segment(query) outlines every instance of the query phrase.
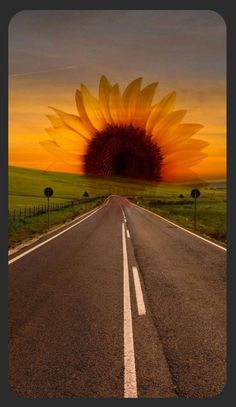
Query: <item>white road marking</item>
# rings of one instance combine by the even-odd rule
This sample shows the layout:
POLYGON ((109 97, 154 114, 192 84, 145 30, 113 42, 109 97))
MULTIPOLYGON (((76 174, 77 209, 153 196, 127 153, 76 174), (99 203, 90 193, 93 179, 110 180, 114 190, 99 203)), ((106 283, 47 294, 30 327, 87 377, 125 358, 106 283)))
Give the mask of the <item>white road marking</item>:
POLYGON ((107 205, 108 202, 105 203, 105 204, 94 210, 88 215, 79 221, 75 223, 67 228, 48 239, 31 248, 27 250, 21 254, 13 258, 8 261, 8 265, 9 265, 23 257, 37 249, 42 246, 46 244, 59 236, 65 233, 76 226, 84 221, 93 215, 102 208, 107 205))
POLYGON ((124 210, 123 209, 121 205, 120 206, 122 213, 124 221, 127 222, 127 221, 124 210))
POLYGON ((122 222, 122 234, 123 256, 123 276, 124 280, 123 285, 124 293, 124 398, 137 398, 137 383, 135 363, 134 347, 133 330, 132 322, 131 303, 130 296, 129 273, 128 264, 127 249, 125 231, 125 226, 122 222))
POLYGON ((137 306, 139 315, 144 315, 146 314, 146 310, 144 301, 143 296, 141 285, 138 271, 136 267, 134 266, 132 267, 134 282, 136 297, 137 306))
POLYGON ((126 230, 127 234, 127 237, 130 238, 130 234, 128 229, 126 230))
POLYGON ((211 241, 190 231, 182 227, 175 223, 170 221, 163 217, 151 211, 147 210, 147 209, 135 204, 132 204, 143 210, 149 213, 150 213, 155 216, 160 218, 165 221, 190 234, 208 243, 225 251, 227 251, 227 248, 226 248, 211 241))

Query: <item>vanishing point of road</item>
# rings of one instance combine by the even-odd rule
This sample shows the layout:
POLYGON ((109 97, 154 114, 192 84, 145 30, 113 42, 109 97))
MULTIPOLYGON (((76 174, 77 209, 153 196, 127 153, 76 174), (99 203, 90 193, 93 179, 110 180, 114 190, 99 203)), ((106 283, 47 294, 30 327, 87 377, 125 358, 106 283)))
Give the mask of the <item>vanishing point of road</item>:
POLYGON ((166 398, 173 397, 200 398, 213 397, 223 391, 226 381, 226 250, 218 245, 203 239, 133 204, 123 197, 112 196, 100 207, 9 257, 9 306, 9 385, 18 396, 33 398, 96 398, 101 397, 134 398, 139 397, 166 398))

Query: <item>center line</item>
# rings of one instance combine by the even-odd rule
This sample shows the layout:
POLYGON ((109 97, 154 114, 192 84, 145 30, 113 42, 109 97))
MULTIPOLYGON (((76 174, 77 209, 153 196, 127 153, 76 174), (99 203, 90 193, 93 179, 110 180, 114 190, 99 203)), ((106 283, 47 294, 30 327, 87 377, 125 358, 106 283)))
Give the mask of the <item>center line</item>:
POLYGON ((125 231, 125 226, 122 222, 122 233, 123 255, 123 274, 124 282, 123 280, 124 298, 124 398, 137 398, 137 383, 135 363, 134 347, 133 330, 132 321, 131 304, 130 293, 129 276, 128 261, 126 240, 125 231))
POLYGON ((133 273, 134 283, 135 287, 136 299, 138 311, 139 316, 140 315, 145 315, 146 313, 145 303, 144 302, 142 290, 139 276, 137 268, 134 266, 132 267, 133 273))

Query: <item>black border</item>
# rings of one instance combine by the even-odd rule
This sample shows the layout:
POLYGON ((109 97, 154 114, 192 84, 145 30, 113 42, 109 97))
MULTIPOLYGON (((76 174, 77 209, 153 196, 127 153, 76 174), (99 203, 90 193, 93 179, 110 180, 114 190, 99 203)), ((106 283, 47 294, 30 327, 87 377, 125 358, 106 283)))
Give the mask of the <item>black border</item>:
POLYGON ((77 10, 81 9, 90 10, 167 10, 212 10, 219 14, 225 21, 227 28, 227 175, 228 205, 227 203, 228 267, 228 374, 227 383, 222 393, 215 397, 206 399, 140 399, 129 402, 148 403, 160 403, 181 405, 181 403, 200 403, 206 405, 229 403, 235 399, 235 388, 234 384, 236 355, 235 354, 235 325, 233 319, 233 309, 235 305, 235 292, 236 254, 233 250, 233 233, 236 229, 236 219, 234 211, 236 207, 234 186, 236 185, 236 171, 235 166, 236 140, 235 107, 233 103, 236 99, 236 82, 234 72, 236 65, 235 46, 233 47, 233 40, 235 33, 235 26, 233 4, 226 0, 191 0, 191 5, 189 0, 148 0, 144 1, 138 0, 133 4, 132 0, 99 0, 76 1, 70 0, 36 0, 32 1, 27 0, 18 2, 8 1, 1 9, 0 20, 1 62, 0 66, 1 82, 0 103, 1 109, 1 124, 0 151, 1 157, 0 164, 1 186, 0 215, 0 256, 1 261, 0 284, 0 313, 2 327, 1 331, 0 366, 1 373, 0 390, 2 405, 28 405, 34 402, 39 404, 50 403, 76 403, 81 402, 90 404, 101 400, 102 403, 119 403, 125 399, 28 399, 19 397, 11 391, 7 379, 7 272, 8 268, 7 259, 7 198, 8 188, 7 184, 8 172, 8 51, 8 23, 17 12, 25 10, 77 10))

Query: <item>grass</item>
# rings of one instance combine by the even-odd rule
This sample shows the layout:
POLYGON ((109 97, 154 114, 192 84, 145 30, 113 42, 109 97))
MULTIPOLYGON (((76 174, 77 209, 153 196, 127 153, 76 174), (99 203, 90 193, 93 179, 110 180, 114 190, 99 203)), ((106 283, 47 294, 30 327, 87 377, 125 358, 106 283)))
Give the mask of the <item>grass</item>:
MULTIPOLYGON (((211 238, 211 239, 226 243, 226 200, 221 190, 210 195, 207 190, 203 190, 201 195, 197 201, 197 215, 196 232, 211 238)), ((176 200, 170 199, 161 200, 142 198, 137 199, 137 203, 142 206, 170 220, 191 230, 194 230, 194 202, 190 199, 178 199, 176 200)))
MULTIPOLYGON (((50 203, 63 203, 82 198, 85 191, 89 193, 89 197, 104 196, 111 194, 135 196, 139 204, 189 229, 193 229, 193 201, 189 194, 194 185, 167 184, 163 183, 156 184, 145 182, 139 182, 127 179, 90 177, 64 173, 35 170, 16 167, 9 167, 9 210, 46 204, 47 200, 44 196, 43 191, 46 186, 52 186, 54 193, 50 203), (181 193, 185 197, 182 199, 178 198, 181 193)), ((211 183, 194 186, 200 188, 201 194, 197 201, 198 211, 197 231, 221 242, 226 242, 226 189, 224 184, 211 183)), ((18 221, 9 221, 9 243, 11 247, 24 240, 42 233, 46 230, 47 215, 40 215, 36 217, 18 221)), ((87 208, 83 205, 63 209, 51 213, 51 226, 56 225, 64 222, 98 205, 99 199, 93 202, 87 203, 87 208)))
MULTIPOLYGON (((44 233, 47 232, 48 225, 47 222, 47 214, 42 214, 37 216, 29 218, 22 219, 14 221, 10 219, 8 227, 8 243, 10 249, 21 243, 44 233)), ((85 204, 76 205, 68 208, 61 209, 57 211, 52 211, 50 214, 50 228, 55 226, 60 225, 77 217, 101 204, 103 201, 102 197, 90 202, 88 202, 85 204)))
POLYGON ((51 199, 51 203, 58 203, 81 198, 85 190, 88 192, 90 197, 112 194, 123 195, 132 195, 155 196, 153 197, 164 196, 170 197, 189 192, 189 186, 183 186, 168 184, 158 184, 139 182, 134 182, 133 180, 116 178, 105 178, 82 176, 75 174, 60 173, 35 170, 10 166, 8 171, 9 199, 9 209, 15 209, 20 207, 46 204, 46 199, 44 196, 43 191, 46 186, 51 186, 55 192, 51 199))

